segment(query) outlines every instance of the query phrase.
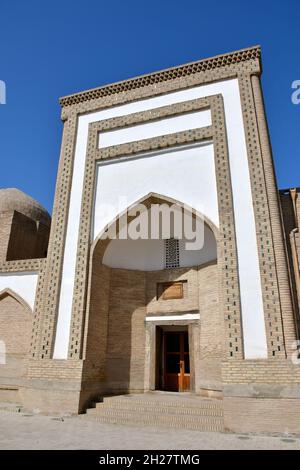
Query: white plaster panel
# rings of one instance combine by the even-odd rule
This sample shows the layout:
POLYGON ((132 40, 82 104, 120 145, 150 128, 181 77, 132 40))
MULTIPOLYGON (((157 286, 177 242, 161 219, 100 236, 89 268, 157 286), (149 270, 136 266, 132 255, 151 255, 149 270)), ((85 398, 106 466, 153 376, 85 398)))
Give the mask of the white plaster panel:
POLYGON ((121 144, 155 137, 169 134, 203 127, 211 125, 211 110, 203 110, 172 117, 166 118, 151 122, 127 127, 122 129, 104 132, 99 134, 99 148, 102 148, 121 144))
MULTIPOLYGON (((103 264, 113 268, 132 269, 136 270, 149 271, 161 270, 165 268, 165 255, 164 240, 156 240, 150 239, 146 240, 140 239, 134 240, 128 239, 124 240, 116 239, 111 241, 105 251, 103 258, 103 264)), ((179 241, 180 255, 180 267, 197 266, 216 259, 217 255, 215 238, 211 230, 206 225, 204 228, 204 245, 202 249, 198 250, 187 250, 185 247, 186 239, 184 238, 179 241)))
POLYGON ((150 316, 145 318, 146 322, 157 321, 174 321, 193 320, 199 320, 200 318, 200 314, 181 314, 183 315, 177 314, 179 315, 171 315, 165 316, 167 315, 157 316, 150 316))
POLYGON ((0 273, 0 292, 4 290, 9 288, 17 294, 26 301, 29 306, 33 309, 35 300, 36 290, 38 278, 38 273, 30 272, 22 272, 18 273, 14 272, 15 273, 0 273))
POLYGON ((204 228, 204 244, 202 249, 198 250, 192 250, 186 249, 186 242, 189 242, 183 238, 179 241, 180 257, 180 267, 198 266, 217 259, 217 249, 215 237, 212 231, 205 225, 204 228))
POLYGON ((131 269, 145 271, 164 270, 164 244, 163 240, 151 240, 153 239, 145 240, 139 239, 135 240, 127 239, 125 240, 117 239, 111 241, 105 251, 103 258, 103 264, 112 268, 131 269))
POLYGON ((103 230, 106 225, 130 206, 152 192, 183 202, 206 216, 218 227, 219 223, 214 155, 213 144, 180 149, 139 158, 120 161, 112 164, 99 165, 97 169, 97 183, 94 206, 95 208, 93 226, 93 240, 103 230))
POLYGON ((154 108, 222 93, 224 103, 233 196, 235 219, 242 315, 245 359, 267 358, 267 347, 260 276, 253 207, 248 162, 240 97, 238 79, 231 79, 187 89, 114 107, 85 115, 79 117, 70 200, 62 276, 60 300, 54 354, 55 358, 67 358, 71 318, 71 312, 75 274, 76 254, 79 229, 86 149, 89 123, 110 118, 147 110, 154 108))

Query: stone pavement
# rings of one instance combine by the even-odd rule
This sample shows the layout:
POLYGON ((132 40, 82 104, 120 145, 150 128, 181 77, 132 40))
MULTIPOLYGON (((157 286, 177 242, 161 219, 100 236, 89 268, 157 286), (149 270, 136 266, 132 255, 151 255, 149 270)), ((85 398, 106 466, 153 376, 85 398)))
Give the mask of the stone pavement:
POLYGON ((0 411, 0 449, 107 449, 111 450, 116 449, 155 449, 168 450, 174 449, 178 450, 183 449, 193 450, 216 449, 300 449, 300 437, 288 436, 268 436, 195 431, 137 426, 108 425, 85 420, 81 417, 70 417, 46 416, 22 412, 0 411))

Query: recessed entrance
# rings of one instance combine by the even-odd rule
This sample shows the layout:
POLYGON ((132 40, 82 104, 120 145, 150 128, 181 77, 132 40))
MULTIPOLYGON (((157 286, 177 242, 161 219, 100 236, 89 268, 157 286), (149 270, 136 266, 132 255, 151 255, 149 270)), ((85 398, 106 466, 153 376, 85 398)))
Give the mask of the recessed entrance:
POLYGON ((190 364, 189 341, 189 337, 187 328, 181 327, 181 331, 176 328, 168 327, 170 328, 158 328, 157 335, 157 376, 158 388, 165 391, 184 392, 190 390, 190 364))

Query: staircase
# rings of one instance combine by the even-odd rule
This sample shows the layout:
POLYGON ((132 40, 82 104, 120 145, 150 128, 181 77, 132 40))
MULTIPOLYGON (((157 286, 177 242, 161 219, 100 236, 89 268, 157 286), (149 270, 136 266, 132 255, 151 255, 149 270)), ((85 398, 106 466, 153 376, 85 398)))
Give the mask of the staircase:
POLYGON ((96 403, 94 408, 88 409, 84 419, 91 419, 96 420, 102 423, 113 424, 120 424, 178 428, 203 431, 224 431, 222 400, 206 399, 192 394, 186 393, 149 392, 144 394, 125 395, 105 397, 101 403, 96 403))

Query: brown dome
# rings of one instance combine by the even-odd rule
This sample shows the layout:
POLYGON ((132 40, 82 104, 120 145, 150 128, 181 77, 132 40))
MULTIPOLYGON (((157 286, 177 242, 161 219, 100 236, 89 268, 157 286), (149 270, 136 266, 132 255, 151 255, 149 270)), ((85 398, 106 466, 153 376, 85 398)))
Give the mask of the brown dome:
POLYGON ((36 221, 40 221, 47 225, 50 225, 51 218, 48 212, 34 199, 23 192, 16 188, 5 188, 0 190, 0 213, 17 211, 30 218, 36 221))

